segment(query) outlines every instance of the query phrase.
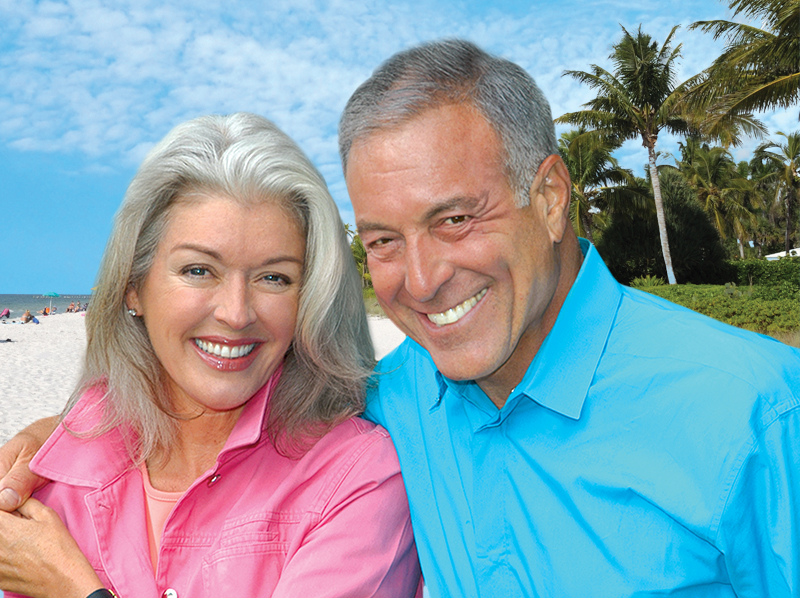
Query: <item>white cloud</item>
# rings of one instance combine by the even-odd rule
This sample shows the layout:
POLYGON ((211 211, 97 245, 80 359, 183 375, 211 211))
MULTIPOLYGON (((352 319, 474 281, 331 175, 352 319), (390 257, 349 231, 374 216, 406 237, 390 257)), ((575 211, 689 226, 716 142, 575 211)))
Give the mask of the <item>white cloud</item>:
MULTIPOLYGON (((417 1, 388 5, 372 0, 282 0, 261 5, 235 0, 222 6, 210 0, 188 4, 172 0, 70 0, 38 3, 32 0, 1 0, 0 15, 7 31, 0 60, 0 141, 20 151, 81 152, 97 160, 127 166, 137 162, 151 145, 177 123, 207 112, 255 111, 273 119, 300 143, 322 169, 340 205, 348 204, 336 156, 336 125, 347 97, 378 63, 401 48, 432 38, 463 36, 517 62, 530 71, 549 98, 554 116, 577 109, 592 97, 591 90, 562 75, 563 70, 587 70, 592 63, 608 66, 609 47, 620 37, 619 22, 632 31, 639 25, 660 42, 676 22, 683 23, 675 42, 684 42, 681 77, 690 75, 707 66, 720 47, 708 36, 685 28, 693 19, 726 17, 725 5, 712 0, 671 2, 667 13, 664 3, 654 3, 632 10, 625 0, 582 2, 518 4, 506 11, 502 4, 470 5, 447 0, 435 4, 417 1)), ((767 122, 791 129, 791 118, 773 114, 767 122)), ((627 150, 630 160, 642 162, 638 151, 627 150)))

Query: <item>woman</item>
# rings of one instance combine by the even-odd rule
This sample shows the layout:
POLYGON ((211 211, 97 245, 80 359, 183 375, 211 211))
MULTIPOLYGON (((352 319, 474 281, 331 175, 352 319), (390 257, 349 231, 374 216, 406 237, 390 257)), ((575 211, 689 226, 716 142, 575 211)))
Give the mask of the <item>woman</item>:
POLYGON ((373 361, 359 283, 338 213, 321 177, 295 144, 267 120, 253 115, 237 114, 227 117, 203 117, 175 128, 146 158, 126 193, 100 268, 98 289, 86 318, 88 344, 83 374, 60 426, 38 453, 30 468, 52 481, 35 496, 55 511, 75 538, 77 548, 52 512, 32 500, 19 508, 22 519, 0 512, 0 588, 33 596, 109 596, 166 596, 412 596, 418 588, 419 572, 402 481, 391 441, 383 430, 355 417, 363 407, 363 387, 373 361))

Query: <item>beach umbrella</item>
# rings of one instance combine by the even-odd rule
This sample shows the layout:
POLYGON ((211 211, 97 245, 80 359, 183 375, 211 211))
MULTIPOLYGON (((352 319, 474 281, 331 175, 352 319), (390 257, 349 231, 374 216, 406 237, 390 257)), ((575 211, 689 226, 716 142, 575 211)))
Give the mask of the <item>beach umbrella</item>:
POLYGON ((49 292, 42 295, 45 297, 50 297, 50 311, 52 311, 52 297, 59 297, 61 296, 57 293, 53 292, 49 292))

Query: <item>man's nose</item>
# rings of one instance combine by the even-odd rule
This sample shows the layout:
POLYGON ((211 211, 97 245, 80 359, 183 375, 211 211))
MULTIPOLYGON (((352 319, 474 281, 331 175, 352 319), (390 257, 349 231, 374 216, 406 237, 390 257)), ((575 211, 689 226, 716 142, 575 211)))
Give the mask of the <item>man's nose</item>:
POLYGON ((231 279, 226 279, 220 287, 216 296, 217 304, 214 314, 217 320, 226 324, 233 330, 241 330, 256 320, 256 316, 252 304, 251 292, 245 279, 237 276, 231 279))
POLYGON ((423 238, 416 238, 406 242, 405 255, 406 268, 405 285, 406 292, 417 302, 426 302, 432 300, 436 295, 440 287, 452 277, 454 269, 447 258, 447 254, 440 245, 432 240, 423 238))

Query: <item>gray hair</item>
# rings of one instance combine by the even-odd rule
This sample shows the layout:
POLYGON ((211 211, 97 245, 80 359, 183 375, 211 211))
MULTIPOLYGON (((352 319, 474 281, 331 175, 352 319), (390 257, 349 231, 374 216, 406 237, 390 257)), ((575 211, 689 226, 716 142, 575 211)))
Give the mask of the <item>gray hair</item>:
POLYGON ((132 425, 138 438, 135 455, 138 460, 168 454, 177 425, 166 391, 166 375, 153 350, 142 320, 127 315, 126 294, 130 287, 141 287, 151 267, 174 205, 191 200, 187 195, 213 193, 243 204, 273 203, 283 207, 305 235, 306 249, 294 339, 283 365, 283 373, 270 400, 267 432, 272 440, 288 452, 324 434, 332 426, 364 410, 364 385, 375 360, 368 329, 358 275, 339 213, 321 175, 298 146, 269 120, 252 114, 239 113, 226 116, 204 116, 175 127, 145 158, 128 189, 118 213, 98 272, 97 288, 86 317, 88 344, 82 376, 64 414, 68 412, 84 391, 99 384, 105 385, 105 419, 95 434, 122 423, 132 425))
POLYGON ((470 42, 462 40, 444 40, 429 43, 397 53, 386 61, 353 93, 346 106, 339 123, 339 150, 345 174, 348 157, 353 143, 377 131, 400 126, 427 110, 449 104, 469 103, 477 109, 499 135, 504 153, 507 177, 521 207, 528 204, 530 189, 539 166, 547 156, 559 153, 549 104, 531 76, 515 63, 488 54, 470 42))

